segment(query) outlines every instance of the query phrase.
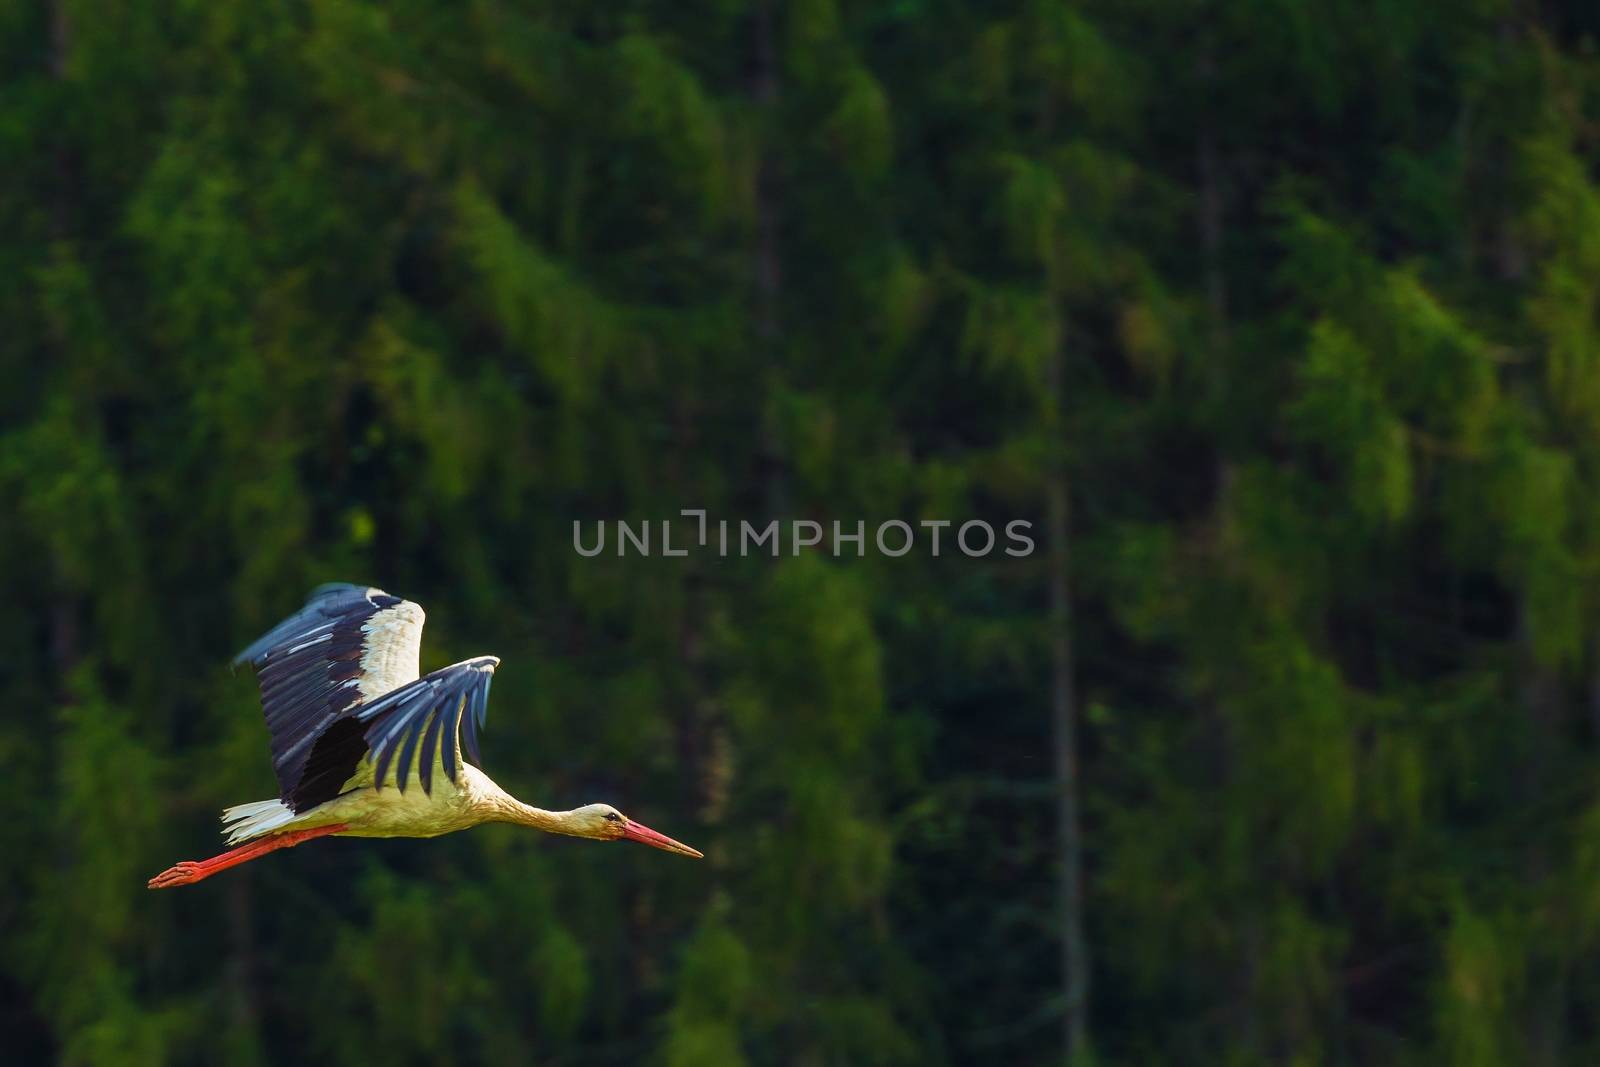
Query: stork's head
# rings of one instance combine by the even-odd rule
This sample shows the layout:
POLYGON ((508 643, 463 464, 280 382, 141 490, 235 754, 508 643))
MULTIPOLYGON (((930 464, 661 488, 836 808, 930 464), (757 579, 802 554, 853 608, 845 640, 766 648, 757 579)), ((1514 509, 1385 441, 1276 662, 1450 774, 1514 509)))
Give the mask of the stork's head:
POLYGON ((596 803, 576 809, 571 813, 570 824, 572 832, 580 836, 601 840, 631 840, 696 858, 704 858, 701 852, 629 819, 610 804, 596 803))

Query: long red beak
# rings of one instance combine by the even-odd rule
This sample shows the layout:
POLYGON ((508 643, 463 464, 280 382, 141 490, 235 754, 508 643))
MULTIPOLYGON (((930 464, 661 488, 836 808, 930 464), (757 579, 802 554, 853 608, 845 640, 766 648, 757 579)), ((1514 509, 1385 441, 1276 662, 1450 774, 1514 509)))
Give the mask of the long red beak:
POLYGON ((623 834, 624 839, 643 843, 660 849, 685 855, 695 858, 703 858, 703 854, 695 849, 629 819, 624 825, 623 834))

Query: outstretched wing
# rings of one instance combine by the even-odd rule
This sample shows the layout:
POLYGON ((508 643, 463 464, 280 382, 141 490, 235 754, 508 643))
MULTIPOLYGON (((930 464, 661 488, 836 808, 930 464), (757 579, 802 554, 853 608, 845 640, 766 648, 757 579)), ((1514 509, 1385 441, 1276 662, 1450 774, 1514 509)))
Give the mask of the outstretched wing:
POLYGON ((317 587, 303 608, 240 653, 234 663, 249 662, 256 668, 282 801, 299 812, 335 796, 366 753, 365 727, 350 716, 353 709, 418 679, 419 641, 426 616, 420 606, 371 587, 337 583, 317 587))
POLYGON ((466 761, 481 767, 477 736, 484 723, 492 675, 500 659, 485 655, 434 672, 357 708, 353 717, 365 726, 364 735, 374 769, 373 787, 382 789, 392 766, 396 783, 403 794, 413 767, 419 775, 424 791, 430 794, 436 752, 448 780, 456 782, 464 744, 466 761))

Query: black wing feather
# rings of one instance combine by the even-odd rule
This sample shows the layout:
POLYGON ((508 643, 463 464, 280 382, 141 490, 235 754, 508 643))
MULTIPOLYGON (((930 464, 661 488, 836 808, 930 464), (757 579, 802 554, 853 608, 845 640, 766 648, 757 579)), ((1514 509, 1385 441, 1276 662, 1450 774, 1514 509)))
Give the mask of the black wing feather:
POLYGON ((354 773, 366 751, 364 731, 336 727, 361 700, 362 658, 366 645, 365 624, 378 613, 402 603, 402 599, 367 586, 335 582, 314 589, 305 606, 241 652, 233 663, 249 662, 256 668, 281 797, 293 811, 304 811, 337 795, 340 786, 354 773))
POLYGON ((431 795, 433 758, 439 739, 439 735, 445 715, 442 707, 436 706, 429 709, 427 723, 419 730, 422 740, 418 766, 421 773, 421 782, 425 793, 431 795))
POLYGON ((399 760, 396 773, 397 777, 397 783, 402 794, 405 792, 413 757, 421 735, 421 730, 406 732, 394 730, 401 738, 399 760))
POLYGON ((463 715, 462 734, 466 758, 475 766, 482 766, 478 740, 478 731, 485 725, 488 696, 492 679, 491 673, 485 677, 481 685, 472 689, 468 699, 468 707, 463 715))
MULTIPOLYGON (((366 740, 376 768, 375 788, 384 788, 392 763, 397 784, 403 791, 413 769, 419 775, 424 790, 431 795, 434 754, 438 752, 447 778, 457 782, 462 755, 462 721, 482 723, 490 680, 499 660, 495 657, 479 657, 436 671, 359 707, 354 717, 366 726, 366 740), (476 708, 476 716, 462 716, 463 707, 476 708), (392 761, 398 749, 399 761, 392 761)), ((466 761, 481 767, 471 724, 465 731, 471 739, 466 761)))
POLYGON ((337 796, 367 753, 367 745, 360 721, 348 716, 337 720, 320 735, 313 746, 295 795, 305 801, 308 807, 337 796))
MULTIPOLYGON (((450 736, 459 737, 459 729, 462 709, 468 697, 464 694, 460 699, 452 703, 447 709, 441 710, 440 716, 444 723, 439 729, 449 731, 450 736)), ((440 751, 444 772, 451 781, 456 780, 456 760, 461 745, 445 743, 440 746, 440 751)))

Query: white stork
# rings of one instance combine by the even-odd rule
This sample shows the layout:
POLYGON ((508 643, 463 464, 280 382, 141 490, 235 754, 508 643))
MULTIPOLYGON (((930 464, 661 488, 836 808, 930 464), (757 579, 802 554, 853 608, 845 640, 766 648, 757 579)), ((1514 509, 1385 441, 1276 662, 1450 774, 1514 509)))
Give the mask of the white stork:
POLYGON ((419 677, 418 654, 425 615, 420 606, 373 588, 335 582, 315 589, 304 607, 240 653, 234 663, 249 662, 256 668, 281 797, 229 808, 222 815, 231 850, 206 860, 180 862, 149 881, 151 889, 190 884, 272 851, 328 835, 364 837, 432 837, 489 822, 511 822, 549 832, 602 840, 632 840, 700 859, 702 853, 627 818, 609 804, 592 804, 566 811, 543 810, 514 799, 482 772, 477 742, 498 657, 476 657, 419 677))

